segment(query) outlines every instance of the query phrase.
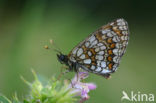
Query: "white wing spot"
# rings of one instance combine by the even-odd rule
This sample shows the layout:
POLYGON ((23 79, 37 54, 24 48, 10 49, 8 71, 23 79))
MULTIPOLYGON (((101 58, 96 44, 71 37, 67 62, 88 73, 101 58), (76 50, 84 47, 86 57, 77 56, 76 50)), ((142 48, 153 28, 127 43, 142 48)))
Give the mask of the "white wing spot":
POLYGON ((104 53, 104 51, 101 51, 96 54, 103 55, 104 53))
POLYGON ((95 58, 99 60, 103 60, 103 56, 99 55, 95 55, 97 56, 95 58))
POLYGON ((115 70, 116 72, 118 65, 119 64, 114 64, 113 66, 113 70, 115 70))
POLYGON ((74 56, 75 55, 78 49, 79 48, 75 48, 73 51, 74 56))
POLYGON ((89 46, 89 42, 86 42, 85 45, 87 48, 89 46))
POLYGON ((98 66, 100 66, 101 61, 98 60, 97 63, 98 66))
POLYGON ((94 70, 95 68, 95 66, 93 64, 90 69, 94 70))
POLYGON ((84 62, 86 64, 90 64, 91 63, 91 59, 85 59, 84 62))
POLYGON ((122 55, 124 51, 120 49, 119 49, 118 53, 119 51, 119 56, 121 56, 122 55))
POLYGON ((103 74, 105 74, 111 72, 110 70, 104 69, 100 72, 103 74))
POLYGON ((113 22, 111 23, 110 24, 110 25, 114 25, 114 22, 113 22))
POLYGON ((123 46, 126 46, 128 43, 129 42, 125 41, 123 42, 123 46))
POLYGON ((125 30, 124 27, 125 26, 119 26, 120 31, 121 30, 125 30))
POLYGON ((113 60, 115 63, 119 63, 119 59, 118 56, 115 56, 113 59, 113 60))
POLYGON ((120 40, 118 36, 114 36, 113 39, 114 42, 119 42, 120 40))
POLYGON ((121 40, 125 40, 125 36, 121 36, 121 40))
POLYGON ((94 41, 95 40, 95 36, 94 35, 89 38, 90 43, 94 41))
POLYGON ((88 50, 88 55, 91 56, 93 54, 89 51, 88 50))
POLYGON ((100 70, 101 72, 101 67, 98 67, 95 71, 99 72, 100 70))
POLYGON ((101 49, 99 47, 95 49, 95 52, 97 52, 101 49))
POLYGON ((106 67, 106 62, 102 61, 101 63, 101 67, 105 67, 104 68, 106 67))
POLYGON ((117 22, 123 22, 123 19, 118 19, 117 22))
POLYGON ((83 49, 82 48, 78 48, 80 49, 77 51, 77 56, 79 56, 83 53, 83 49))
POLYGON ((111 31, 108 29, 104 30, 102 30, 102 34, 105 34, 111 31))
POLYGON ((105 46, 101 46, 100 48, 101 50, 105 50, 107 48, 105 46))
POLYGON ((80 57, 81 59, 85 59, 85 55, 83 53, 80 57))
POLYGON ((98 43, 97 46, 103 46, 103 44, 102 43, 98 43))
POLYGON ((111 32, 114 37, 115 35, 117 34, 113 31, 111 32))
POLYGON ((120 48, 122 46, 118 43, 116 43, 116 48, 120 48))
POLYGON ((127 35, 129 33, 126 31, 122 31, 123 36, 124 35, 127 35))
POLYGON ((113 49, 113 53, 116 55, 118 55, 119 50, 118 52, 119 49, 113 49))
POLYGON ((70 59, 71 61, 76 62, 75 57, 74 59, 71 55, 70 59))
POLYGON ((123 29, 126 30, 127 30, 127 26, 123 26, 123 29))
POLYGON ((91 42, 91 46, 89 47, 91 47, 97 44, 98 42, 96 39, 92 44, 91 42))
POLYGON ((128 40, 128 36, 125 36, 125 40, 128 40))
POLYGON ((126 23, 122 21, 121 21, 116 24, 118 25, 125 25, 126 23))
POLYGON ((113 34, 110 32, 108 32, 107 35, 109 37, 113 37, 113 34))
POLYGON ((106 40, 104 39, 107 39, 107 37, 108 36, 104 35, 103 34, 102 39, 106 40))

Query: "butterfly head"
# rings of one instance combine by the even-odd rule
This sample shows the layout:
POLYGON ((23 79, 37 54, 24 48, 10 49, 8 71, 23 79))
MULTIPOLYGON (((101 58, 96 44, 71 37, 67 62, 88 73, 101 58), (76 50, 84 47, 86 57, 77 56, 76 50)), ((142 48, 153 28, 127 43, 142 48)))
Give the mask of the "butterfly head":
POLYGON ((58 56, 57 57, 60 63, 63 64, 67 64, 68 63, 68 59, 67 55, 65 55, 61 53, 56 55, 58 56))

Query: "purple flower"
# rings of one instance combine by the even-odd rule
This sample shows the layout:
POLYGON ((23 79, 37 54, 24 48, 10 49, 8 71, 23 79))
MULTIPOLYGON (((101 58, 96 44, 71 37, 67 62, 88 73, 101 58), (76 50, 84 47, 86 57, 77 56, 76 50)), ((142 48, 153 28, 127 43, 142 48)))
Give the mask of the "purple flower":
POLYGON ((89 99, 89 95, 88 94, 90 90, 92 90, 96 89, 96 85, 93 83, 84 83, 80 81, 88 77, 88 73, 86 72, 80 72, 76 74, 74 78, 73 78, 69 87, 69 88, 73 88, 73 89, 72 93, 76 93, 77 96, 81 96, 81 98, 80 103, 82 103, 87 100, 89 99))

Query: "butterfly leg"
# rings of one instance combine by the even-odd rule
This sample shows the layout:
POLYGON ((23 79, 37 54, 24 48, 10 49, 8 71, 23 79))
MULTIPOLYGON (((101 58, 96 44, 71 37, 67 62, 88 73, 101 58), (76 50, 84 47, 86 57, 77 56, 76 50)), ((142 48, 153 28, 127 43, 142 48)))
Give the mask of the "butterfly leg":
POLYGON ((72 88, 74 88, 74 85, 71 79, 68 79, 70 82, 72 88))
POLYGON ((76 76, 77 74, 77 83, 79 79, 79 72, 77 70, 76 74, 77 72, 76 76))
POLYGON ((73 67, 75 72, 76 72, 76 76, 78 76, 76 78, 78 82, 79 79, 79 70, 80 66, 77 64, 73 63, 73 67))
POLYGON ((66 66, 62 66, 60 70, 61 72, 58 77, 58 79, 59 81, 62 76, 63 75, 69 72, 68 67, 66 66), (67 70, 63 72, 64 69, 65 69, 67 70))
MULTIPOLYGON (((77 74, 76 73, 77 77, 77 83, 79 80, 79 76, 80 68, 77 64, 75 68, 77 69, 75 70, 77 74)), ((80 77, 80 79, 81 79, 81 78, 80 77)))

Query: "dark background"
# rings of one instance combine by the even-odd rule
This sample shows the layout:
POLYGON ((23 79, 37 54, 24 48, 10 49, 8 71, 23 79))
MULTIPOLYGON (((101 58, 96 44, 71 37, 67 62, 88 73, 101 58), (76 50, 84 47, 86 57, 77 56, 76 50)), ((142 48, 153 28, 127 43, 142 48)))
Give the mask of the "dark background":
MULTIPOLYGON (((127 20, 129 24, 130 34, 130 39, 126 54, 125 54, 119 67, 117 72, 113 74, 111 79, 107 80, 99 76, 92 74, 90 76, 87 80, 89 82, 95 82, 98 86, 96 90, 90 93, 91 99, 86 103, 104 103, 121 103, 122 92, 123 90, 129 93, 133 90, 136 94, 139 91, 147 94, 152 93, 156 95, 156 81, 155 77, 156 69, 156 53, 156 24, 156 5, 154 1, 148 0, 79 0, 12 0, 0 0, 0 93, 2 93, 9 97, 12 97, 16 91, 20 98, 24 97, 28 93, 29 87, 23 83, 24 82, 20 79, 20 75, 23 75, 27 80, 32 81, 33 78, 31 73, 30 68, 33 68, 36 72, 49 78, 53 75, 59 75, 60 71, 61 65, 57 60, 55 51, 49 50, 45 50, 43 47, 48 44, 49 46, 49 39, 53 39, 55 43, 60 47, 64 54, 68 54, 71 49, 78 43, 87 37, 90 33, 94 31, 101 26, 117 18, 123 18, 127 20)), ((75 73, 70 73, 65 77, 70 77, 75 73)))

